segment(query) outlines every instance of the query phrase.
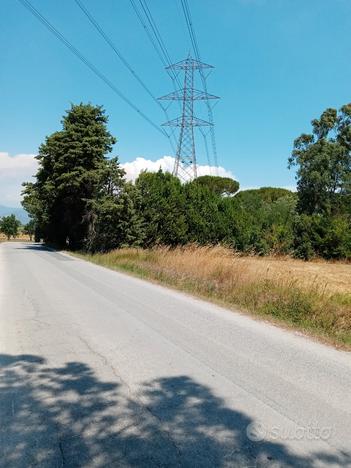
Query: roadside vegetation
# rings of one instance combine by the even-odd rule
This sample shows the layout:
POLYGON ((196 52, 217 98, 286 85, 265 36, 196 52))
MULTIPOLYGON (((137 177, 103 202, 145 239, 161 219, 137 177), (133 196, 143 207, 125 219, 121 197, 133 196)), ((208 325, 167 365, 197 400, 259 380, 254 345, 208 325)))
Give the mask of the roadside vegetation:
POLYGON ((348 262, 351 258, 351 103, 338 110, 328 109, 317 119, 312 120, 312 133, 302 135, 295 140, 288 165, 296 169, 297 192, 271 187, 239 191, 239 182, 226 178, 205 175, 185 184, 169 173, 141 173, 135 182, 127 182, 117 157, 108 158, 116 141, 107 128, 108 119, 102 107, 81 104, 72 106, 63 117, 61 129, 46 138, 37 155, 39 166, 35 182, 25 183, 23 205, 31 217, 35 238, 69 250, 83 252, 93 261, 133 272, 227 304, 232 304, 259 315, 269 317, 342 343, 349 343, 351 312, 349 291, 332 291, 326 281, 318 279, 312 284, 288 274, 268 275, 264 272, 245 274, 248 265, 237 254, 251 256, 281 255, 307 260, 318 258, 348 262))
POLYGON ((30 220, 26 225, 22 225, 20 221, 16 218, 17 217, 13 214, 7 216, 3 216, 0 220, 0 242, 14 240, 31 240, 34 234, 35 224, 34 220, 30 220))
POLYGON ((345 348, 351 349, 351 264, 323 262, 305 262, 288 258, 243 256, 230 249, 222 247, 202 247, 191 245, 183 247, 171 248, 161 247, 150 249, 130 248, 118 249, 107 253, 79 254, 85 259, 106 267, 127 272, 142 278, 153 280, 229 307, 237 307, 252 314, 297 329, 345 348))
POLYGON ((231 179, 212 176, 203 176, 184 184, 169 173, 141 173, 135 183, 127 182, 117 157, 107 158, 116 141, 107 128, 108 119, 101 107, 81 104, 71 108, 62 119, 62 129, 49 136, 39 149, 38 160, 39 165, 35 183, 25 183, 23 205, 34 221, 36 236, 61 247, 92 252, 104 252, 117 248, 128 246, 148 248, 160 245, 175 247, 193 243, 201 245, 225 245, 237 251, 262 255, 277 253, 308 259, 319 257, 330 259, 351 259, 351 104, 343 106, 338 113, 335 109, 327 109, 320 118, 312 120, 312 133, 302 135, 295 140, 289 163, 290 167, 296 167, 297 193, 280 188, 267 188, 239 191, 239 183, 231 179))
POLYGON ((17 237, 21 224, 17 219, 14 214, 0 218, 0 232, 5 236, 7 240, 17 237))

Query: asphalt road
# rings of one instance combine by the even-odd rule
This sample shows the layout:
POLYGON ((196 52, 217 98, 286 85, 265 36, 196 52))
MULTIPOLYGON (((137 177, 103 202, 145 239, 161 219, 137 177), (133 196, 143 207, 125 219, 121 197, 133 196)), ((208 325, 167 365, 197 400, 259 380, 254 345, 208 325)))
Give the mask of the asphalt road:
POLYGON ((2 243, 0 249, 0 466, 8 468, 46 467, 183 466, 191 467, 322 466, 351 466, 351 355, 314 342, 304 337, 170 290, 51 251, 35 244, 2 243))

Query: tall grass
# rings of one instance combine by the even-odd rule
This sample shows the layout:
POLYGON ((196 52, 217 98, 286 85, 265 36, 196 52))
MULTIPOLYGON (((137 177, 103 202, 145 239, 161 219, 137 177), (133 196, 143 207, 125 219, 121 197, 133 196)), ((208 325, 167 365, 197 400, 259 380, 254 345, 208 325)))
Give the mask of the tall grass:
POLYGON ((322 338, 351 349, 351 292, 334 290, 312 275, 292 275, 287 259, 275 260, 274 269, 269 261, 259 258, 243 257, 224 247, 209 247, 187 246, 181 248, 171 249, 163 247, 148 250, 127 248, 117 250, 104 254, 84 255, 84 257, 98 264, 132 273, 140 277, 154 280, 230 307, 237 307, 252 314, 267 318, 322 338))
POLYGON ((12 237, 8 240, 6 236, 2 233, 0 231, 0 242, 9 242, 7 241, 13 242, 17 242, 15 241, 22 242, 27 242, 30 240, 28 235, 21 233, 20 233, 14 238, 12 237))

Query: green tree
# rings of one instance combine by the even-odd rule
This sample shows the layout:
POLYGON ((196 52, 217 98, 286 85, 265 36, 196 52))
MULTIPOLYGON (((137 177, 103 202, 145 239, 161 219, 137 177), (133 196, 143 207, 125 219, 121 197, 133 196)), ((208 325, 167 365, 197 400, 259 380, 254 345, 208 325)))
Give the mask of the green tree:
POLYGON ((101 189, 95 200, 91 201, 88 208, 89 226, 89 230, 87 240, 85 246, 89 251, 107 251, 116 248, 126 246, 135 246, 140 245, 143 239, 142 219, 136 208, 138 201, 137 189, 130 183, 125 183, 124 177, 125 173, 119 165, 117 158, 113 158, 107 162, 103 175, 101 189))
POLYGON ((224 226, 222 218, 222 213, 220 208, 221 202, 221 196, 214 191, 206 184, 198 183, 198 178, 194 181, 186 184, 183 188, 185 196, 185 217, 187 228, 187 241, 203 244, 215 244, 221 241, 224 236, 224 226))
POLYGON ((139 213, 143 220, 144 234, 145 232, 143 246, 152 246, 157 244, 174 246, 186 242, 186 237, 187 229, 184 211, 184 205, 185 201, 183 188, 178 178, 169 173, 165 173, 160 170, 156 173, 142 172, 136 181, 136 187, 139 201, 137 207, 139 213))
POLYGON ((40 147, 38 157, 39 166, 35 183, 25 184, 23 205, 36 221, 46 240, 62 246, 68 243, 71 248, 78 248, 84 245, 90 228, 89 223, 91 219, 88 212, 92 204, 99 194, 106 169, 106 154, 112 151, 112 147, 116 140, 107 129, 107 123, 108 119, 102 107, 98 106, 80 104, 72 106, 63 118, 61 130, 47 137, 45 143, 40 147))
POLYGON ((22 204, 25 209, 29 214, 35 225, 35 241, 39 241, 40 239, 44 237, 43 231, 43 227, 47 225, 47 217, 45 209, 45 203, 43 193, 40 193, 36 184, 31 182, 26 182, 22 184, 23 188, 22 193, 23 198, 22 200, 22 204))
POLYGON ((283 196, 270 203, 265 203, 265 219, 263 236, 266 244, 267 251, 271 253, 289 254, 292 253, 294 238, 294 221, 296 214, 296 198, 293 194, 283 196))
POLYGON ((297 166, 298 209, 301 213, 310 214, 321 214, 332 215, 344 213, 349 207, 351 199, 351 154, 350 150, 351 142, 351 127, 350 123, 351 105, 342 107, 339 113, 334 109, 327 109, 320 118, 312 121, 313 134, 303 134, 295 140, 293 152, 289 160, 289 167, 297 166))
POLYGON ((295 216, 296 198, 293 193, 284 189, 266 188, 261 189, 240 191, 236 196, 222 199, 221 204, 225 213, 222 218, 222 224, 225 228, 226 233, 225 238, 226 243, 241 251, 252 251, 260 254, 264 254, 272 252, 281 253, 290 253, 293 245, 293 221, 295 216))
POLYGON ((208 175, 197 177, 194 181, 194 183, 206 187, 211 191, 219 195, 234 195, 239 189, 239 182, 227 177, 214 176, 208 175))
POLYGON ((294 197, 295 193, 287 189, 276 187, 260 187, 262 188, 244 190, 240 191, 236 196, 240 199, 247 197, 256 196, 260 198, 263 201, 270 203, 274 202, 284 197, 294 197))
POLYGON ((339 216, 329 217, 316 214, 312 215, 301 214, 296 217, 294 224, 294 251, 296 256, 308 260, 316 256, 320 256, 328 259, 351 258, 351 236, 350 223, 348 218, 344 216, 339 216))
POLYGON ((4 233, 9 241, 11 237, 15 238, 18 234, 19 229, 21 225, 20 221, 18 220, 14 214, 12 214, 8 216, 4 216, 0 221, 0 231, 4 233))
POLYGON ((23 230, 24 234, 28 235, 30 239, 31 242, 35 233, 36 225, 35 221, 32 219, 24 226, 23 230))
POLYGON ((314 255, 318 255, 328 258, 349 258, 351 254, 350 243, 351 221, 351 103, 342 107, 338 112, 334 109, 328 109, 322 113, 321 117, 312 121, 312 134, 303 134, 295 140, 293 152, 289 160, 289 167, 297 166, 298 209, 299 215, 295 218, 294 227, 294 233, 295 255, 308 259, 314 255))

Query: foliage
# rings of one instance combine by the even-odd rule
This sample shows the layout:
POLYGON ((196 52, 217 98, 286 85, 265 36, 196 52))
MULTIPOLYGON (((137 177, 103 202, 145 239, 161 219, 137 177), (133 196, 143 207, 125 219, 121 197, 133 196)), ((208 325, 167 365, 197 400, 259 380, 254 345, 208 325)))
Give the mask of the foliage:
POLYGON ((124 180, 124 170, 120 168, 117 158, 113 158, 106 163, 101 189, 96 198, 90 202, 87 216, 89 217, 89 230, 85 247, 90 251, 107 251, 119 247, 130 245, 139 245, 143 237, 142 230, 141 219, 136 211, 135 204, 136 203, 135 188, 130 184, 126 184, 124 180))
POLYGON ((240 192, 232 199, 222 200, 226 207, 225 217, 228 226, 227 243, 242 251, 253 251, 261 254, 272 253, 290 253, 292 247, 293 231, 293 221, 295 213, 296 201, 295 197, 291 192, 281 189, 281 197, 276 199, 272 202, 268 202, 262 195, 259 190, 251 190, 240 192))
POLYGON ((198 177, 194 180, 194 183, 207 187, 211 191, 218 195, 234 195, 239 189, 239 182, 227 177, 223 177, 206 175, 198 177))
POLYGON ((184 215, 187 227, 186 242, 193 242, 201 244, 216 244, 224 238, 221 232, 222 225, 221 202, 220 196, 208 186, 204 184, 199 184, 197 178, 195 181, 187 184, 183 187, 185 197, 184 210, 184 215))
POLYGON ((351 103, 342 107, 339 112, 330 108, 324 111, 320 118, 312 120, 313 134, 303 134, 295 140, 292 154, 289 160, 289 167, 297 166, 298 209, 299 215, 295 220, 294 230, 295 234, 294 245, 295 255, 307 259, 317 255, 327 258, 350 258, 351 254, 350 245, 351 219, 351 103))
POLYGON ((351 239, 350 220, 345 216, 335 216, 307 215, 303 214, 296 217, 294 225, 294 251, 296 256, 308 260, 315 256, 320 256, 328 259, 351 258, 351 239))
POLYGON ((145 172, 141 173, 136 181, 136 193, 138 196, 138 211, 143 219, 144 232, 145 232, 143 245, 148 246, 160 244, 173 246, 186 242, 187 229, 184 208, 185 199, 183 189, 179 179, 168 173, 164 173, 160 170, 156 173, 151 173, 145 172))
POLYGON ((33 218, 24 226, 23 230, 24 234, 28 235, 30 239, 31 241, 35 233, 36 228, 36 224, 33 218))
POLYGON ((21 225, 20 221, 18 220, 14 214, 11 214, 0 219, 0 231, 6 236, 9 241, 11 237, 15 238, 18 234, 19 229, 21 225))
POLYGON ((106 157, 116 140, 108 131, 106 125, 108 120, 102 107, 82 104, 72 106, 63 118, 61 130, 47 137, 45 143, 40 147, 38 156, 39 166, 35 183, 24 184, 24 198, 23 205, 37 224, 45 240, 52 242, 60 246, 69 245, 70 248, 91 248, 98 245, 99 238, 104 248, 118 246, 123 241, 118 239, 106 241, 107 233, 102 234, 103 229, 111 229, 109 222, 113 219, 112 226, 116 227, 116 216, 128 206, 127 193, 124 189, 123 171, 119 167, 116 160, 109 161, 106 157), (124 198, 124 203, 118 198, 124 198))
POLYGON ((275 187, 263 187, 258 189, 250 189, 241 191, 236 195, 240 199, 245 199, 246 197, 250 197, 255 196, 259 197, 262 201, 270 203, 274 202, 283 197, 289 196, 294 197, 295 193, 287 189, 275 187))
POLYGON ((351 136, 351 105, 343 106, 339 112, 328 108, 319 118, 312 121, 312 134, 302 134, 295 142, 289 165, 297 168, 297 194, 283 188, 269 187, 240 191, 238 181, 216 176, 202 176, 183 185, 178 178, 161 170, 156 173, 142 172, 134 183, 126 182, 117 158, 106 158, 116 140, 107 129, 107 117, 101 107, 81 104, 71 108, 63 118, 61 130, 49 136, 39 150, 39 167, 35 182, 25 184, 23 205, 30 214, 36 227, 36 237, 63 246, 95 252, 102 252, 126 246, 152 247, 162 245, 174 247, 190 243, 205 245, 222 244, 243 252, 266 254, 292 254, 305 259, 320 256, 333 259, 351 257, 350 237, 351 227, 351 183, 350 166, 351 136))
POLYGON ((351 200, 351 130, 350 126, 351 112, 351 105, 342 107, 338 115, 335 109, 327 109, 320 118, 312 121, 313 134, 303 134, 295 140, 293 152, 289 160, 289 167, 297 166, 298 209, 301 213, 310 214, 324 214, 329 215, 342 214, 349 208, 351 200))

